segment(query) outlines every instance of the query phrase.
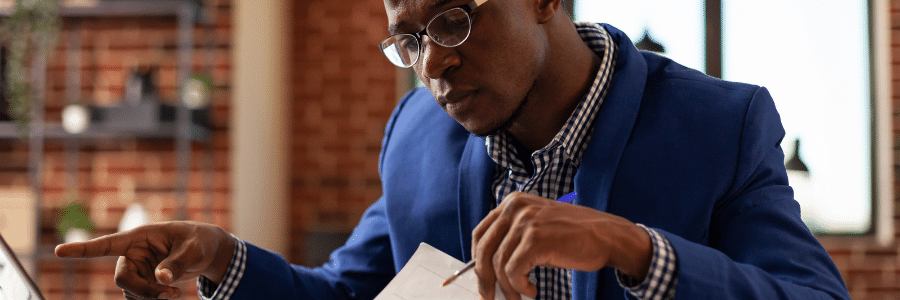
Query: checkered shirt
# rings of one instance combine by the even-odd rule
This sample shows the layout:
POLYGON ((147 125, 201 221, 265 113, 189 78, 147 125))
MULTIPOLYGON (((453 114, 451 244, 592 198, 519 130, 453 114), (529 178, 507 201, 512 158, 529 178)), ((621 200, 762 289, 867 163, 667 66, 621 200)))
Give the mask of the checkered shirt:
POLYGON ((233 256, 222 282, 218 286, 213 282, 204 276, 198 277, 197 284, 198 292, 201 299, 206 300, 229 300, 240 282, 243 276, 246 264, 246 259, 247 247, 244 241, 234 237, 236 244, 233 256))
POLYGON ((637 224, 650 234, 654 250, 650 268, 646 279, 642 283, 616 270, 617 278, 620 285, 637 298, 647 300, 653 300, 672 299, 675 293, 677 282, 677 275, 676 256, 672 248, 667 239, 657 232, 641 224, 637 224))
MULTIPOLYGON (((519 160, 518 150, 508 133, 502 132, 486 139, 486 147, 490 156, 497 164, 493 181, 493 194, 498 204, 505 196, 514 191, 519 191, 551 199, 555 199, 574 191, 574 177, 590 138, 595 118, 606 95, 615 67, 617 47, 604 28, 596 24, 579 22, 575 25, 581 38, 601 59, 599 70, 589 91, 579 103, 565 125, 547 146, 530 155, 534 173, 530 177, 523 161, 519 160)), ((644 227, 653 239, 653 262, 648 277, 641 283, 616 271, 621 286, 640 299, 668 299, 674 295, 676 280, 676 257, 667 240, 652 229, 644 227)), ((537 286, 537 300, 552 299, 571 299, 571 270, 540 267, 534 267, 529 277, 537 286)))

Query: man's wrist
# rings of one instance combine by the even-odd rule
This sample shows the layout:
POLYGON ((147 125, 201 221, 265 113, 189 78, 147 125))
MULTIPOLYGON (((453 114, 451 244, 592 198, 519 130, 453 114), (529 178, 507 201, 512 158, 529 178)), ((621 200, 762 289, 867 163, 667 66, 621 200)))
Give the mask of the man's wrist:
POLYGON ((637 224, 642 228, 650 235, 653 246, 653 254, 651 260, 651 264, 646 278, 638 280, 626 275, 620 270, 616 271, 617 280, 620 286, 639 299, 673 299, 678 281, 678 275, 677 256, 668 240, 658 232, 643 225, 637 224))
POLYGON ((219 283, 215 283, 205 276, 199 276, 197 280, 197 287, 202 300, 229 300, 236 291, 244 274, 247 261, 247 247, 246 243, 235 236, 231 235, 235 243, 235 249, 230 262, 223 277, 219 283))
POLYGON ((222 230, 223 235, 213 259, 210 265, 202 274, 206 278, 217 285, 221 283, 224 278, 229 267, 237 247, 237 242, 235 237, 226 231, 222 230))
POLYGON ((614 267, 624 274, 639 281, 643 281, 646 277, 650 268, 653 255, 653 246, 651 238, 649 234, 644 228, 632 223, 628 230, 620 252, 622 258, 619 264, 614 267))

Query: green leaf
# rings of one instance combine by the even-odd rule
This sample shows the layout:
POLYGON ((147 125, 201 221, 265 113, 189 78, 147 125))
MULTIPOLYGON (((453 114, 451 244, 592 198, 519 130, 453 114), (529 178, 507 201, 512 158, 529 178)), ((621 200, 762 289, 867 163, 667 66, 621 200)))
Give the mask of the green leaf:
POLYGON ((60 238, 64 237, 68 230, 74 228, 78 228, 83 229, 89 232, 93 232, 95 228, 87 214, 87 209, 82 205, 76 202, 72 202, 72 203, 60 209, 59 221, 57 227, 60 238))

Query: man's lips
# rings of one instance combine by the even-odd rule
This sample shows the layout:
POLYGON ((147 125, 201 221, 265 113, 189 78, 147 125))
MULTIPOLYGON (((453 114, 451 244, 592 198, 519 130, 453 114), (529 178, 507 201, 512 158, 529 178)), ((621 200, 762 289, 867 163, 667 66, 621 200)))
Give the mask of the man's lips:
POLYGON ((439 102, 445 105, 448 104, 453 104, 458 103, 472 95, 474 95, 476 91, 474 90, 453 90, 438 98, 439 102))

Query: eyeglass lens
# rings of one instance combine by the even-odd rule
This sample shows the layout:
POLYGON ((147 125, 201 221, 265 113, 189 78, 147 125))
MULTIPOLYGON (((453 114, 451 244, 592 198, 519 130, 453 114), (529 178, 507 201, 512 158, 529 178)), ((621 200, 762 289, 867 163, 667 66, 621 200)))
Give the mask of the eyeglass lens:
MULTIPOLYGON (((466 40, 470 32, 471 23, 470 18, 467 12, 461 8, 455 8, 443 12, 432 19, 427 26, 425 32, 433 41, 442 46, 447 47, 456 47, 466 40)), ((382 50, 389 60, 396 65, 402 67, 409 67, 416 63, 419 57, 421 50, 420 40, 414 34, 398 34, 385 39, 380 45, 382 50)))
POLYGON ((464 39, 468 37, 470 29, 469 15, 462 8, 456 8, 444 12, 433 20, 426 29, 429 36, 438 44, 445 47, 455 47, 462 43, 464 39))
POLYGON ((419 44, 415 36, 408 34, 398 34, 390 37, 382 42, 381 46, 382 50, 389 60, 397 66, 406 67, 413 65, 418 58, 419 52, 419 44))

